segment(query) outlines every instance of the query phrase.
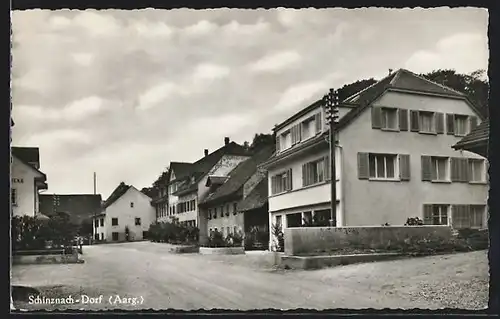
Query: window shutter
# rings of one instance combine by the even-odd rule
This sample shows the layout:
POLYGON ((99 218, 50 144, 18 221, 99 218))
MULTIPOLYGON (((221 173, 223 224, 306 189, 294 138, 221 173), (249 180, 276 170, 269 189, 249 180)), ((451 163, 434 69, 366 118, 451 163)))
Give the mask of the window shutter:
POLYGON ((297 126, 293 126, 291 129, 291 139, 292 145, 295 145, 298 141, 297 126))
POLYGON ((401 131, 408 131, 408 110, 406 109, 399 109, 399 127, 401 131))
POLYGON ((308 167, 307 163, 302 165, 302 183, 303 187, 308 185, 307 180, 307 165, 308 167))
POLYGON ((414 110, 410 110, 410 131, 415 132, 419 132, 419 115, 418 111, 414 110))
POLYGON ((437 112, 436 114, 435 112, 435 125, 436 133, 439 134, 443 134, 444 132, 444 114, 442 113, 437 112))
POLYGON ((447 134, 450 135, 455 135, 454 114, 446 114, 446 122, 447 134))
POLYGON ((324 157, 324 166, 325 176, 325 180, 329 180, 331 178, 330 163, 330 156, 328 155, 324 157))
POLYGON ((280 135, 277 135, 276 138, 276 152, 278 153, 280 150, 280 135))
POLYGON ((380 129, 382 126, 382 121, 381 108, 379 107, 372 107, 372 114, 371 112, 372 118, 372 128, 375 129, 380 129))
POLYGON ((297 137, 299 143, 302 139, 302 126, 300 122, 296 127, 297 127, 297 137))
POLYGON ((470 130, 470 131, 474 129, 476 126, 477 128, 478 120, 476 116, 475 116, 469 116, 470 130))
POLYGON ((315 127, 316 133, 319 133, 321 131, 322 127, 322 119, 321 112, 317 113, 316 113, 314 117, 315 117, 315 127))
POLYGON ((358 178, 361 179, 369 179, 369 155, 368 153, 364 153, 358 152, 358 178))
POLYGON ((288 189, 286 190, 291 190, 293 189, 292 182, 292 171, 291 167, 288 171, 287 177, 288 179, 288 189))
POLYGON ((469 169, 469 162, 467 158, 461 158, 460 161, 460 173, 461 181, 466 183, 469 182, 470 178, 469 169))
POLYGON ((422 177, 421 175, 422 181, 430 181, 432 180, 432 176, 431 167, 432 167, 431 162, 431 157, 429 156, 421 156, 421 171, 422 177))
POLYGON ((399 167, 400 171, 400 179, 403 181, 409 181, 410 179, 410 171, 411 173, 410 166, 410 155, 404 154, 400 154, 399 157, 400 163, 399 167))
POLYGON ((276 176, 272 176, 271 179, 271 192, 272 194, 276 194, 276 176))
POLYGON ((433 205, 431 204, 424 204, 423 207, 423 220, 425 225, 431 225, 432 223, 432 211, 433 205))
POLYGON ((462 181, 461 170, 461 165, 460 158, 456 158, 454 157, 450 159, 450 163, 451 167, 450 172, 451 170, 450 177, 452 182, 460 182, 462 181))

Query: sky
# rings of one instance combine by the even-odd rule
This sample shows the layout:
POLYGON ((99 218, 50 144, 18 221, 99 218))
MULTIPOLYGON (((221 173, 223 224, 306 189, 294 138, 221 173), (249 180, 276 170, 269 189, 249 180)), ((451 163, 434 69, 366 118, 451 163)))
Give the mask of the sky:
POLYGON ((171 161, 193 162, 202 157, 204 149, 215 150, 223 145, 225 136, 238 143, 252 140, 255 133, 271 133, 274 126, 321 97, 331 88, 337 88, 357 80, 371 78, 380 79, 388 74, 388 69, 406 68, 419 74, 437 69, 454 69, 463 74, 488 67, 487 10, 476 8, 398 9, 369 8, 365 9, 280 9, 239 10, 231 9, 197 10, 184 9, 170 10, 38 10, 16 11, 12 12, 12 63, 13 145, 39 147, 41 170, 47 175, 48 193, 69 194, 88 194, 93 192, 93 172, 97 174, 97 192, 106 198, 121 181, 141 188, 151 185, 171 161))

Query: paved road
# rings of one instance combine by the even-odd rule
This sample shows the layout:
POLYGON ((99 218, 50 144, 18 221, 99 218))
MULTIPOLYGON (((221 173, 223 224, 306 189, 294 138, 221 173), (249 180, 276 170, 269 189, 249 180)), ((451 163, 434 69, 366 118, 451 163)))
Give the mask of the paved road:
MULTIPOLYGON (((85 247, 83 256, 85 264, 17 266, 13 267, 12 285, 26 285, 39 288, 48 296, 60 297, 75 296, 83 294, 93 297, 103 296, 103 302, 95 305, 83 304, 73 305, 69 308, 89 310, 120 308, 121 309, 182 309, 186 310, 207 309, 233 309, 237 310, 266 309, 295 309, 299 308, 318 309, 345 308, 353 309, 372 308, 440 308, 442 304, 417 298, 412 300, 405 295, 396 294, 381 290, 381 283, 375 283, 372 278, 382 271, 387 276, 382 263, 374 263, 370 266, 362 265, 354 265, 316 271, 300 272, 294 271, 274 272, 236 263, 230 264, 212 256, 204 256, 193 254, 178 255, 169 253, 165 245, 143 242, 135 243, 102 245, 85 247), (143 298, 143 303, 134 305, 121 303, 110 305, 108 301, 109 297, 117 295, 122 299, 126 297, 143 298)), ((26 308, 33 309, 51 308, 46 305, 22 305, 26 308)), ((392 265, 403 262, 412 263, 407 261, 392 261, 392 265)), ((396 269, 400 269, 405 264, 395 265, 396 269)))

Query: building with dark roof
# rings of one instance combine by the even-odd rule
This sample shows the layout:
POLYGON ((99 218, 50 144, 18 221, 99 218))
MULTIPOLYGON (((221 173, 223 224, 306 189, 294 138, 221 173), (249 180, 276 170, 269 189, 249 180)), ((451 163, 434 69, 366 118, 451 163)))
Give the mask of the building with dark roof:
POLYGON ((486 158, 488 157, 489 128, 489 119, 486 119, 475 128, 467 135, 452 147, 456 150, 463 150, 475 153, 486 158))
POLYGON ((151 198, 133 186, 125 183, 121 182, 103 203, 101 213, 93 217, 94 240, 98 242, 113 242, 134 241, 147 239, 147 235, 150 225, 156 221, 155 214, 155 210, 151 202, 151 198))
POLYGON ((12 209, 11 214, 14 216, 28 215, 33 217, 40 213, 39 200, 39 194, 48 188, 46 175, 40 170, 39 149, 35 147, 11 147, 11 195, 10 199, 12 209))
MULTIPOLYGON (((269 158, 274 153, 274 145, 266 146, 259 150, 251 157, 240 163, 226 176, 218 176, 214 175, 208 176, 205 186, 209 188, 207 196, 199 202, 200 220, 204 220, 199 224, 206 224, 209 236, 212 231, 217 230, 221 232, 226 236, 234 232, 247 233, 253 228, 257 227, 264 231, 268 231, 268 210, 262 205, 258 205, 247 198, 250 196, 254 197, 262 188, 257 189, 258 185, 266 184, 267 180, 266 171, 257 167, 269 158), (246 201, 246 210, 242 210, 237 206, 246 201)), ((264 195, 267 203, 267 191, 264 195)))
POLYGON ((334 133, 336 140, 335 150, 337 203, 335 212, 329 211, 331 202, 328 128, 322 103, 318 101, 298 112, 275 127, 277 149, 275 154, 262 166, 268 170, 270 223, 287 227, 299 226, 314 219, 323 222, 330 219, 336 226, 376 226, 388 223, 392 225, 403 225, 409 217, 419 217, 427 224, 449 224, 456 228, 469 227, 486 227, 485 209, 487 193, 485 162, 483 158, 471 153, 457 153, 450 147, 456 144, 482 121, 483 117, 479 109, 465 94, 426 79, 407 70, 399 69, 376 83, 342 101, 339 107, 339 120, 334 133))
POLYGON ((51 217, 61 213, 66 213, 69 217, 70 222, 77 225, 80 225, 87 222, 91 224, 93 216, 101 213, 102 209, 102 199, 100 194, 42 194, 40 197, 40 212, 47 216, 51 217))

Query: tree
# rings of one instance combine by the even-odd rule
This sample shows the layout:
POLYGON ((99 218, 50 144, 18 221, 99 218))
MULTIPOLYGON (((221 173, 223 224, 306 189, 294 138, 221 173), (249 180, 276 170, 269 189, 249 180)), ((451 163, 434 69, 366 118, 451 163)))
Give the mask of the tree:
POLYGON ((88 236, 92 234, 93 232, 93 228, 91 219, 85 219, 80 225, 78 230, 78 234, 81 236, 88 236))
POLYGON ((339 100, 342 101, 354 94, 364 89, 377 82, 375 79, 371 78, 367 79, 359 80, 355 82, 348 84, 345 85, 339 89, 338 90, 339 100))
POLYGON ((263 147, 273 145, 275 144, 275 139, 273 135, 273 134, 256 133, 251 143, 247 141, 243 142, 245 143, 242 145, 250 151, 255 151, 260 149, 263 147))
POLYGON ((477 104, 481 111, 486 117, 488 114, 488 105, 489 83, 483 79, 487 71, 480 69, 467 74, 460 74, 451 69, 439 69, 428 73, 420 75, 430 80, 449 87, 457 91, 467 94, 473 103, 477 104))

